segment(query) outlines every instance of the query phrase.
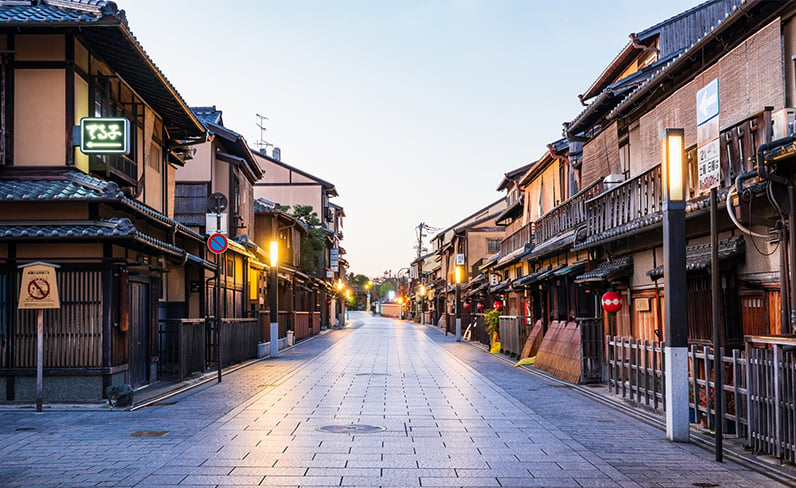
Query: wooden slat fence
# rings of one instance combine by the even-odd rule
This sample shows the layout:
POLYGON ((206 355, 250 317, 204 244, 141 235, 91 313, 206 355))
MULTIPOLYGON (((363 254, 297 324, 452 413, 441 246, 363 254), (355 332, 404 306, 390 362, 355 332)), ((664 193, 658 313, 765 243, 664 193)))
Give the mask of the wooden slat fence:
MULTIPOLYGON (((100 271, 59 270, 56 275, 60 297, 60 309, 52 309, 44 310, 44 346, 45 352, 44 365, 48 368, 71 368, 102 367, 102 280, 100 271)), ((32 368, 36 366, 37 319, 37 310, 18 310, 14 335, 15 353, 10 367, 21 368, 32 368)))
POLYGON ((603 326, 602 319, 598 318, 592 319, 577 319, 580 325, 581 337, 581 383, 598 383, 602 381, 604 360, 603 345, 603 326))
MULTIPOLYGON (((719 416, 724 419, 723 430, 725 434, 742 436, 746 435, 748 412, 746 404, 747 391, 746 372, 747 362, 742 352, 734 348, 728 357, 722 347, 720 354, 724 370, 722 411, 719 416)), ((713 430, 716 415, 714 403, 715 389, 715 355, 712 347, 699 345, 691 345, 689 352, 689 405, 695 415, 694 421, 701 422, 713 430)))
POLYGON ((294 312, 294 339, 299 340, 307 337, 311 334, 310 329, 310 318, 311 320, 310 312, 294 312))
POLYGON ((533 326, 532 317, 528 316, 499 316, 499 335, 501 343, 501 348, 504 353, 516 358, 520 357, 524 346, 533 326))
POLYGON ((9 351, 8 323, 9 318, 8 311, 10 296, 8 292, 9 284, 9 273, 0 270, 0 368, 8 368, 8 355, 9 351))
POLYGON ((749 393, 747 397, 749 434, 748 440, 753 452, 770 454, 780 459, 796 463, 796 381, 796 336, 745 336, 745 353, 749 361, 746 376, 749 393))
POLYGON ((167 319, 158 321, 158 353, 159 357, 158 368, 159 379, 174 378, 178 379, 186 377, 195 372, 204 371, 206 366, 206 349, 205 345, 206 335, 205 331, 206 319, 167 319))
POLYGON ((652 341, 614 336, 606 336, 606 360, 609 391, 628 399, 656 410, 663 409, 664 401, 664 342, 652 341))
POLYGON ((259 333, 259 328, 258 319, 253 319, 243 318, 239 319, 233 318, 222 319, 221 341, 222 345, 222 362, 224 366, 238 363, 253 358, 257 357, 257 348, 259 333))

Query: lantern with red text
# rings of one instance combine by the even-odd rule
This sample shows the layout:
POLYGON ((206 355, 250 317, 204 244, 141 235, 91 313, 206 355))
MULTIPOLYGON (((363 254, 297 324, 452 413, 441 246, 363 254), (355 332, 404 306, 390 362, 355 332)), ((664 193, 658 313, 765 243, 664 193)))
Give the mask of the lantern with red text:
POLYGON ((498 311, 502 311, 503 309, 503 302, 498 300, 494 302, 493 307, 494 309, 498 311))
POLYGON ((484 308, 484 304, 482 302, 478 302, 477 305, 477 307, 478 311, 482 311, 484 308))
POLYGON ((622 304, 621 300, 621 296, 619 293, 612 291, 607 291, 602 297, 602 306, 605 311, 610 313, 614 313, 618 312, 621 308, 622 304))
POLYGON ((469 309, 470 307, 470 306, 469 302, 464 302, 463 304, 463 308, 465 309, 469 309))

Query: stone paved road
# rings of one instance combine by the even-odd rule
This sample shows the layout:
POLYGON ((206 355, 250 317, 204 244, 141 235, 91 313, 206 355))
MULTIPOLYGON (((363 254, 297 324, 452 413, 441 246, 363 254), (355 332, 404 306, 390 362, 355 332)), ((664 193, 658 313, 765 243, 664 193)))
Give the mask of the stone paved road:
POLYGON ((204 385, 156 406, 132 412, 47 411, 43 413, 0 411, 0 486, 82 486, 157 487, 274 486, 517 487, 689 487, 696 486, 751 487, 781 486, 761 475, 731 463, 713 463, 712 454, 694 446, 668 443, 662 432, 573 391, 514 368, 476 348, 428 327, 352 313, 356 325, 319 336, 283 353, 279 359, 263 361, 224 376, 223 382, 204 385), (352 424, 385 428, 376 432, 352 432, 352 424), (325 425, 342 432, 319 431, 325 425), (130 436, 140 432, 163 435, 130 436))

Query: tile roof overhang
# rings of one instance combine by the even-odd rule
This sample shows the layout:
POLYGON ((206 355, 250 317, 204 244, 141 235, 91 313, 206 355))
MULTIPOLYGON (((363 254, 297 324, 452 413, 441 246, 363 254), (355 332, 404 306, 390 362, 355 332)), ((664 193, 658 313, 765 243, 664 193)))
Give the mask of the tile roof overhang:
POLYGON ((522 215, 524 198, 524 194, 521 194, 519 198, 511 205, 505 210, 499 214, 495 217, 495 221, 496 225, 500 226, 504 226, 517 217, 522 215))
POLYGON ((528 260, 536 260, 541 258, 546 255, 565 249, 571 248, 576 241, 579 231, 584 230, 581 228, 574 228, 555 236, 540 244, 535 246, 527 256, 528 260))
POLYGON ((517 279, 513 282, 512 287, 517 288, 526 287, 535 283, 539 281, 539 277, 551 271, 552 267, 548 265, 548 266, 539 269, 527 275, 517 279))
POLYGON ((0 2, 0 30, 12 30, 19 32, 35 29, 73 31, 116 73, 162 118, 172 141, 195 144, 205 139, 207 132, 176 90, 150 58, 129 29, 124 11, 117 10, 115 2, 85 0, 81 1, 58 0, 47 2, 0 2))
POLYGON ((579 283, 601 282, 604 281, 610 282, 619 278, 629 276, 633 271, 633 260, 629 257, 621 257, 608 261, 602 262, 594 269, 583 274, 576 276, 574 282, 579 283))
MULTIPOLYGON (((686 270, 690 272, 704 270, 709 270, 711 266, 711 243, 689 246, 686 249, 686 270)), ((743 236, 737 236, 719 242, 719 248, 718 253, 720 262, 732 262, 744 258, 745 254, 745 242, 743 236)), ((662 264, 645 273, 654 281, 662 278, 664 273, 662 264)))
MULTIPOLYGON (((571 248, 576 251, 591 248, 597 245, 619 240, 656 229, 662 226, 663 217, 663 213, 659 211, 642 218, 576 242, 571 248)), ((689 201, 686 205, 686 214, 687 218, 693 216, 702 214, 709 211, 710 198, 705 198, 697 201, 689 201)), ((718 195, 718 202, 719 206, 726 202, 729 190, 723 190, 718 195)))
POLYGON ((47 176, 26 177, 22 175, 16 177, 0 178, 0 202, 100 202, 114 205, 151 221, 166 229, 173 229, 183 235, 195 240, 204 241, 204 237, 186 226, 139 202, 126 196, 116 183, 103 180, 72 170, 47 176))
POLYGON ((761 0, 746 0, 740 6, 734 7, 732 13, 721 20, 692 45, 659 68, 647 79, 626 96, 606 117, 610 120, 624 117, 631 112, 645 113, 646 107, 656 105, 676 90, 692 81, 695 75, 716 62, 731 49, 754 32, 774 19, 783 12, 792 8, 792 2, 761 0))
POLYGON ((161 254, 184 263, 190 261, 199 264, 208 269, 215 270, 215 265, 178 247, 152 237, 138 230, 128 218, 103 218, 93 221, 43 221, 39 222, 23 221, 6 221, 0 223, 0 242, 24 242, 28 241, 65 242, 115 242, 124 246, 156 254, 161 254))

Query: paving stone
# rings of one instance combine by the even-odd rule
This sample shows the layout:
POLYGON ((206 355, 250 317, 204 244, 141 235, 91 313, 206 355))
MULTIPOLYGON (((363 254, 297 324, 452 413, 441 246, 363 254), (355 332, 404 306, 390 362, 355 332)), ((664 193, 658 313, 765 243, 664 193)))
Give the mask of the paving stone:
POLYGON ((0 411, 0 483, 4 486, 53 486, 54 476, 69 486, 167 487, 174 486, 350 486, 355 487, 486 486, 559 487, 598 486, 633 487, 691 486, 697 482, 716 480, 724 487, 769 488, 778 484, 740 465, 713 462, 711 454, 695 446, 669 443, 661 431, 567 388, 553 388, 551 381, 512 367, 480 349, 440 333, 439 329, 351 312, 358 325, 332 331, 301 342, 275 359, 257 362, 224 376, 223 383, 210 383, 171 399, 177 403, 129 412, 54 411, 41 415, 17 411, 0 411), (315 430, 322 425, 368 424, 387 427, 385 431, 372 433, 328 433, 315 430), (130 437, 132 431, 169 431, 163 437, 130 437))

